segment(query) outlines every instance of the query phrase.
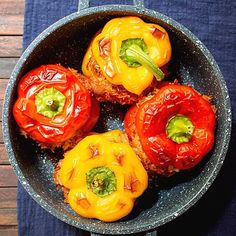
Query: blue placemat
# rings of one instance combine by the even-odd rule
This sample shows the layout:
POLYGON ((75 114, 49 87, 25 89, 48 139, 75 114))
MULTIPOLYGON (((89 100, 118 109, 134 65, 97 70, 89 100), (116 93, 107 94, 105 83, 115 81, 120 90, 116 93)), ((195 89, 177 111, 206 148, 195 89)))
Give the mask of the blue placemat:
MULTIPOLYGON (((158 229, 158 236, 178 235, 205 236, 236 236, 236 160, 235 156, 236 150, 236 138, 235 134, 236 124, 236 85, 235 81, 236 69, 236 1, 224 0, 201 0, 197 1, 193 0, 145 0, 145 7, 151 9, 158 11, 169 16, 187 27, 206 45, 213 55, 218 63, 226 81, 229 89, 233 112, 233 126, 231 144, 223 167, 214 183, 200 201, 196 204, 187 212, 173 221, 158 229)), ((19 183, 17 196, 19 236, 63 236, 86 235, 86 232, 81 231, 58 220, 43 209, 36 203, 31 198, 19 183)), ((59 19, 77 10, 78 0, 26 0, 25 9, 25 17, 23 47, 25 49, 29 44, 40 32, 59 19)), ((89 5, 94 6, 109 4, 132 4, 131 0, 116 1, 114 0, 91 0, 89 5)))

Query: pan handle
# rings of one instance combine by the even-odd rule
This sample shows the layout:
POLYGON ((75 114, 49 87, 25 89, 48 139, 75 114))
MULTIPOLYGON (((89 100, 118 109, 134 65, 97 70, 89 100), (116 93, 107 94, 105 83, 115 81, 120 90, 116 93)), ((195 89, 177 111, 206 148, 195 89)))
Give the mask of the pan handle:
MULTIPOLYGON (((157 236, 157 231, 151 231, 153 232, 148 232, 144 235, 147 236, 157 236)), ((101 234, 91 233, 90 232, 90 236, 103 236, 101 234)))
MULTIPOLYGON (((88 8, 89 8, 89 0, 78 0, 78 11, 88 8)), ((133 0, 134 7, 135 6, 140 8, 144 8, 144 0, 133 0)))

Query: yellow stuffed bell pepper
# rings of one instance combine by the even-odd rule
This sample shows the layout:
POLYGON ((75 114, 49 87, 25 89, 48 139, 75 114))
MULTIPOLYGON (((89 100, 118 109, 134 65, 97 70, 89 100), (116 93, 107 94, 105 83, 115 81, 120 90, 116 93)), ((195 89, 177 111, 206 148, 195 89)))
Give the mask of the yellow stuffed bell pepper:
POLYGON ((60 184, 69 190, 67 200, 73 210, 83 217, 92 218, 96 218, 100 220, 109 222, 118 220, 123 217, 129 214, 133 208, 135 199, 143 193, 147 187, 148 183, 148 178, 147 173, 136 155, 130 146, 126 143, 121 143, 124 139, 124 135, 120 130, 116 130, 103 134, 97 134, 88 136, 81 141, 71 150, 65 153, 65 157, 62 161, 58 177, 60 184))
POLYGON ((129 17, 116 18, 109 21, 100 32, 96 35, 92 41, 84 58, 82 68, 84 74, 88 76, 93 76, 93 71, 89 65, 91 58, 95 60, 101 71, 103 76, 111 83, 115 85, 122 85, 125 89, 134 94, 139 95, 147 88, 151 85, 154 75, 158 81, 164 79, 164 74, 159 68, 169 62, 171 57, 171 46, 168 34, 163 27, 156 24, 146 23, 138 17, 131 16, 129 17))

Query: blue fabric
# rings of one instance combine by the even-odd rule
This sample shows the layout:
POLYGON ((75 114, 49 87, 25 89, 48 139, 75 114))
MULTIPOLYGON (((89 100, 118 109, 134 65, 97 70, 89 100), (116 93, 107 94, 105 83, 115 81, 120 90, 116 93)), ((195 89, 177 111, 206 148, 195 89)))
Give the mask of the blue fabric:
MULTIPOLYGON (((226 81, 229 89, 233 112, 233 126, 231 144, 224 165, 217 178, 206 194, 187 212, 173 221, 158 229, 158 236, 175 235, 218 236, 232 236, 236 235, 236 186, 235 182, 236 178, 236 161, 235 157, 236 149, 236 138, 235 134, 236 124, 236 88, 235 77, 236 71, 235 67, 236 63, 236 1, 226 0, 157 0, 145 0, 145 7, 158 11, 165 14, 186 26, 206 45, 213 55, 218 63, 226 81)), ((19 236, 64 236, 85 235, 85 233, 58 220, 45 211, 36 203, 29 196, 19 183, 17 199, 18 207, 19 236)), ((24 48, 44 29, 57 20, 77 10, 77 0, 26 0, 25 11, 25 23, 23 44, 24 48)), ((130 0, 117 1, 105 0, 90 0, 91 6, 110 4, 133 4, 130 0)))

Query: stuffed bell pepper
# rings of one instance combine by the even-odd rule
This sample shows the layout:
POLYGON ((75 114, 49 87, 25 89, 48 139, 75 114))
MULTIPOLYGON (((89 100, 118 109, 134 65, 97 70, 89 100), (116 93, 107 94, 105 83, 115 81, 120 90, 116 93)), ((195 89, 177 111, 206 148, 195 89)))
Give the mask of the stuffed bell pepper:
POLYGON ((138 101, 139 98, 145 95, 150 91, 152 91, 158 81, 161 81, 165 76, 161 68, 169 62, 171 57, 171 46, 168 34, 163 27, 156 24, 146 23, 138 17, 130 16, 128 17, 116 18, 109 21, 100 32, 95 35, 91 43, 83 60, 82 69, 83 73, 89 78, 88 81, 84 81, 87 87, 93 91, 99 101, 106 101, 117 102, 121 104, 132 104, 138 101))
POLYGON ((147 173, 143 166, 131 147, 129 146, 128 141, 124 133, 118 130, 114 130, 103 134, 96 134, 88 136, 81 141, 72 149, 64 154, 64 159, 60 161, 54 173, 54 181, 61 187, 64 192, 65 198, 70 205, 72 209, 80 215, 87 218, 94 218, 108 222, 119 220, 130 213, 134 205, 135 201, 145 190, 148 184, 148 178, 147 173))
POLYGON ((20 81, 18 85, 18 96, 13 108, 13 114, 15 119, 23 134, 35 140, 43 147, 48 147, 54 149, 55 147, 62 146, 67 147, 66 143, 73 137, 80 136, 84 133, 89 132, 95 124, 99 115, 99 103, 92 97, 88 91, 79 80, 83 76, 70 69, 67 69, 60 65, 43 65, 28 72, 20 81))
POLYGON ((151 170, 163 175, 169 176, 180 170, 190 169, 199 163, 206 154, 212 149, 214 142, 214 131, 216 120, 214 106, 211 105, 207 96, 203 96, 197 92, 192 87, 176 84, 170 84, 161 88, 155 94, 136 104, 127 113, 125 119, 125 129, 129 137, 133 147, 141 158, 144 165, 147 170, 151 170))

